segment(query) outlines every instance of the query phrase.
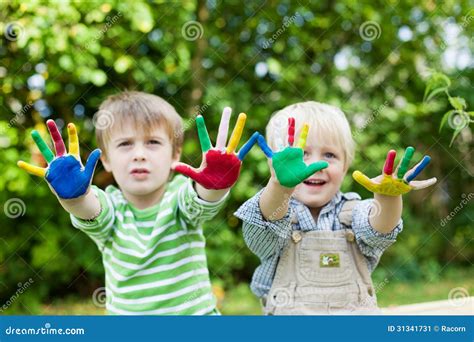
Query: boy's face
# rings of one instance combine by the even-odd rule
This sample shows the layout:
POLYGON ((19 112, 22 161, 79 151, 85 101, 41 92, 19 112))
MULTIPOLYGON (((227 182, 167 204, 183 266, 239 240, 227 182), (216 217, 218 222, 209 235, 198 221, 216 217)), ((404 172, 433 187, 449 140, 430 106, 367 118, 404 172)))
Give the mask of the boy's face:
POLYGON ((162 126, 157 126, 151 130, 149 135, 145 136, 143 132, 139 132, 132 128, 127 131, 123 131, 117 130, 112 132, 110 139, 107 143, 107 149, 106 156, 103 156, 102 162, 106 170, 112 173, 121 190, 127 198, 145 196, 149 195, 154 193, 167 183, 171 170, 171 164, 179 159, 179 152, 174 157, 172 154, 172 145, 169 136, 162 126))
POLYGON ((324 160, 328 162, 329 166, 321 171, 317 172, 308 178, 296 187, 294 195, 295 198, 310 208, 320 208, 327 204, 339 190, 346 172, 344 168, 344 153, 342 149, 334 145, 326 145, 320 142, 314 143, 314 139, 308 136, 307 144, 305 149, 304 158, 307 165, 320 160, 324 160))

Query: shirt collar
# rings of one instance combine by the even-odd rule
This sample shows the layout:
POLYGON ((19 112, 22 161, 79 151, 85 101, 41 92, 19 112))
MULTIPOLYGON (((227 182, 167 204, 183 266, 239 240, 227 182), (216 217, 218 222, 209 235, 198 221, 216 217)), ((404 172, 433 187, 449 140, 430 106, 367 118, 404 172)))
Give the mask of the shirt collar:
MULTIPOLYGON (((299 225, 301 230, 306 231, 310 230, 314 230, 316 226, 316 222, 313 218, 309 208, 305 205, 299 201, 292 197, 292 206, 295 211, 294 215, 299 225)), ((319 216, 327 214, 331 212, 335 212, 337 205, 342 201, 343 195, 339 190, 333 197, 320 211, 319 216)))

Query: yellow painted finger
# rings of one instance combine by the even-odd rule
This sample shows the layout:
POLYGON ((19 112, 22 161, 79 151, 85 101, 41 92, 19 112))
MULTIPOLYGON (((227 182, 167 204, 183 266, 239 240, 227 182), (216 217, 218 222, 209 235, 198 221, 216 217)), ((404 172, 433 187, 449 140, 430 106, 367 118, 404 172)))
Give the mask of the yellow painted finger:
POLYGON ((36 176, 43 177, 44 179, 46 172, 46 170, 47 169, 36 166, 30 164, 23 161, 18 161, 17 164, 19 167, 23 169, 29 173, 34 175, 36 176))
POLYGON ((352 175, 355 181, 362 185, 363 187, 372 192, 375 192, 377 189, 377 184, 376 184, 369 179, 366 175, 359 171, 354 171, 352 175))
POLYGON ((79 142, 78 137, 77 130, 74 124, 69 122, 68 126, 69 146, 69 154, 73 155, 77 160, 80 160, 79 151, 79 142))
POLYGON ((304 149, 306 145, 307 137, 309 129, 309 125, 306 123, 305 123, 302 128, 297 146, 301 148, 302 149, 304 149))
POLYGON ((245 113, 240 113, 237 120, 236 126, 235 126, 228 144, 227 148, 226 153, 229 154, 233 153, 237 147, 240 141, 247 117, 245 113))

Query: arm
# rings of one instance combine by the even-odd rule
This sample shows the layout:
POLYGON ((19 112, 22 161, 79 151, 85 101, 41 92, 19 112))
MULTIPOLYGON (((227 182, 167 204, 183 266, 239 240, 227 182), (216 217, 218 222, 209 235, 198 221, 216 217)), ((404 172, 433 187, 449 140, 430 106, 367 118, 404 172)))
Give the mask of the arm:
POLYGON ((58 199, 61 205, 67 212, 76 217, 85 220, 91 220, 97 217, 100 213, 102 208, 99 200, 93 192, 89 190, 85 195, 75 199, 61 199, 59 196, 58 199))
POLYGON ((234 215, 243 221, 243 236, 246 243, 250 250, 262 260, 272 257, 276 253, 282 248, 290 237, 291 229, 291 216, 292 212, 291 208, 285 212, 282 218, 270 221, 266 219, 262 216, 262 212, 259 203, 264 190, 261 190, 254 196, 243 204, 234 215))
POLYGON ((420 162, 407 172, 409 165, 414 153, 414 147, 408 147, 394 173, 393 168, 396 155, 396 151, 392 150, 388 152, 383 170, 383 174, 371 179, 358 170, 353 173, 353 178, 368 190, 374 193, 374 199, 369 214, 369 222, 376 231, 383 234, 387 234, 391 232, 400 220, 403 206, 401 195, 413 190, 423 189, 436 183, 436 178, 420 181, 412 180, 430 163, 430 156, 425 156, 420 162))

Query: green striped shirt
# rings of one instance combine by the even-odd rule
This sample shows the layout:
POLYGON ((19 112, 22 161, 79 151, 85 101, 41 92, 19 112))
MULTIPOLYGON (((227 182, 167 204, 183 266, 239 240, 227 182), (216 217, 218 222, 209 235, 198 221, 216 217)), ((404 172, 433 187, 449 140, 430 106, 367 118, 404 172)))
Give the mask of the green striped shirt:
POLYGON ((100 215, 95 219, 90 221, 82 220, 71 215, 72 225, 87 233, 97 245, 102 254, 105 271, 106 297, 106 308, 109 313, 129 315, 140 314, 172 314, 193 315, 217 313, 215 299, 212 293, 205 251, 205 240, 202 229, 202 223, 214 217, 224 204, 227 194, 221 201, 211 203, 200 199, 195 191, 191 180, 178 174, 168 185, 161 201, 155 206, 142 210, 138 210, 126 200, 120 190, 112 186, 107 187, 105 192, 93 185, 93 190, 100 201, 102 208, 100 215))

